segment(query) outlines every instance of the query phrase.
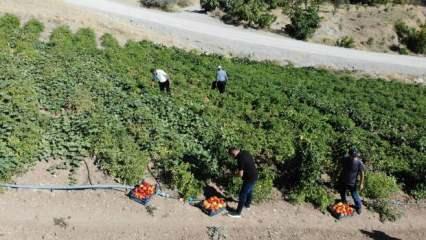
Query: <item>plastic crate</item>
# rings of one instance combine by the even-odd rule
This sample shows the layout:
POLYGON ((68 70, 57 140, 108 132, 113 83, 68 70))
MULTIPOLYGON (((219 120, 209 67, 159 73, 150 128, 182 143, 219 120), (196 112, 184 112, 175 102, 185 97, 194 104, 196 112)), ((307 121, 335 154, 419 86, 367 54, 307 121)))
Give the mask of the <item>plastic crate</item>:
POLYGON ((203 211, 201 212, 203 212, 209 216, 212 217, 217 215, 225 211, 226 209, 225 207, 221 208, 216 211, 213 211, 209 209, 205 209, 202 204, 202 200, 201 202, 196 205, 203 211))
POLYGON ((332 216, 339 220, 345 218, 354 216, 354 213, 353 213, 350 215, 344 215, 340 213, 335 212, 332 207, 334 206, 332 205, 331 204, 328 208, 328 209, 332 216))
POLYGON ((214 211, 202 208, 202 211, 208 215, 208 216, 212 217, 217 215, 223 212, 224 212, 225 208, 218 209, 217 211, 214 211))
MULTIPOLYGON (((152 198, 155 194, 152 195, 143 199, 138 198, 134 195, 135 189, 136 187, 134 188, 129 192, 128 197, 132 200, 140 204, 145 205, 149 204, 152 198)), ((158 187, 156 185, 155 187, 155 191, 158 191, 158 187)))
POLYGON ((135 196, 134 197, 133 189, 128 195, 129 198, 134 201, 140 204, 145 205, 146 205, 151 201, 152 197, 151 195, 151 197, 147 197, 143 199, 140 199, 135 196))

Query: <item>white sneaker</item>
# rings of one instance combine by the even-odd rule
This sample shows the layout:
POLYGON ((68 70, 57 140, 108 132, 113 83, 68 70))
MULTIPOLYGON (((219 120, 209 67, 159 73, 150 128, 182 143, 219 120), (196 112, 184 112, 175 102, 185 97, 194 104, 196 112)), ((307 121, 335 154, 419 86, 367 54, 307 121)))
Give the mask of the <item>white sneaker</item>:
POLYGON ((241 218, 241 215, 236 213, 228 213, 227 215, 232 218, 241 218))

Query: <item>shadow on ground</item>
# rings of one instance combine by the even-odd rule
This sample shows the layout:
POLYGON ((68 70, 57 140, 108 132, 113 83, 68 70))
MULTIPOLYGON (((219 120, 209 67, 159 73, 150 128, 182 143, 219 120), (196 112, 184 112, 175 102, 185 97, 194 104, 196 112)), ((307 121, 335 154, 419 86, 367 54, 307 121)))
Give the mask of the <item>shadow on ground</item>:
POLYGON ((362 230, 361 228, 360 232, 365 235, 371 238, 371 239, 378 240, 400 240, 402 239, 392 237, 381 231, 374 230, 370 232, 365 230, 362 230))

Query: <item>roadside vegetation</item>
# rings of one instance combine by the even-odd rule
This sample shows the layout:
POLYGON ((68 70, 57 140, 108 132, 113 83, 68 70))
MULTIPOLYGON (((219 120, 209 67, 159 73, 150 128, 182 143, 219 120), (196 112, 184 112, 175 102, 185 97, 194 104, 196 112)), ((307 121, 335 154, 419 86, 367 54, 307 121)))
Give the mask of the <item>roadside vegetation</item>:
POLYGON ((0 20, 0 179, 5 181, 39 161, 61 161, 70 171, 70 178, 84 158, 96 156, 96 165, 122 183, 133 184, 144 177, 149 162, 154 172, 166 183, 175 188, 185 197, 197 196, 208 180, 224 187, 229 194, 237 192, 239 181, 231 175, 237 163, 227 156, 227 147, 237 145, 254 153, 260 172, 260 178, 256 194, 258 202, 268 198, 274 186, 297 202, 308 201, 323 209, 332 201, 332 194, 337 182, 340 160, 351 146, 358 146, 371 173, 367 177, 365 193, 372 198, 385 199, 398 189, 417 197, 424 196, 426 181, 426 135, 424 120, 426 116, 426 94, 425 87, 368 78, 356 79, 346 74, 311 68, 280 67, 270 62, 255 62, 245 59, 230 59, 215 55, 196 54, 173 48, 168 48, 145 41, 139 42, 130 41, 121 47, 112 35, 107 34, 101 37, 102 48, 98 48, 94 32, 89 29, 81 29, 74 33, 66 26, 55 29, 47 42, 40 42, 39 38, 44 26, 36 20, 30 20, 21 26, 19 19, 11 15, 3 15, 0 20), (151 86, 150 68, 164 68, 172 77, 172 96, 162 95, 156 87, 151 86), (231 75, 228 92, 223 96, 210 89, 217 65, 223 65, 231 75), (324 174, 330 177, 329 181, 322 181, 324 174))
POLYGON ((415 6, 424 6, 425 2, 419 1, 385 0, 355 0, 347 1, 343 0, 325 1, 312 0, 306 1, 295 0, 291 1, 277 0, 238 0, 234 1, 222 0, 200 0, 203 9, 215 16, 220 16, 225 23, 255 28, 263 28, 277 33, 284 34, 299 40, 310 40, 321 27, 321 23, 325 21, 328 25, 323 28, 321 34, 323 43, 349 48, 380 48, 384 51, 393 51, 402 54, 424 54, 424 28, 425 24, 421 24, 423 17, 409 12, 415 6), (371 30, 380 28, 384 31, 395 24, 395 32, 390 32, 385 35, 378 35, 373 32, 365 31, 367 25, 371 30), (341 22, 339 28, 335 29, 333 18, 338 19, 346 19, 346 27, 352 28, 352 31, 345 30, 341 22), (357 12, 356 16, 334 16, 338 9, 347 9, 347 12, 357 12), (406 15, 400 15, 399 10, 395 10, 396 20, 392 15, 394 6, 408 6, 406 15), (369 18, 373 21, 364 21, 360 24, 350 22, 362 18, 369 18), (397 18, 410 19, 410 25, 406 24, 397 18), (418 22, 418 27, 413 27, 411 23, 413 19, 418 22), (378 9, 376 17, 371 17, 374 8, 378 9), (373 45, 374 37, 378 37, 381 41, 373 45), (278 25, 282 27, 277 28, 275 23, 279 21, 278 25), (376 24, 376 18, 382 18, 376 24), (364 39, 367 33, 372 34, 364 39), (356 35, 359 30, 361 36, 356 35), (397 36, 399 41, 394 41, 397 36), (324 19, 325 16, 332 19, 324 19), (363 13, 362 9, 367 9, 363 13))
POLYGON ((349 48, 353 48, 354 46, 354 40, 353 38, 348 36, 345 36, 341 38, 336 41, 336 46, 340 47, 349 48))
POLYGON ((399 39, 400 43, 401 43, 406 46, 409 50, 415 53, 424 54, 426 54, 426 23, 419 26, 419 29, 414 28, 407 26, 404 22, 400 21, 398 21, 395 25, 395 30, 399 39))
MULTIPOLYGON (((294 0, 288 1, 279 0, 199 0, 203 10, 209 12, 214 16, 220 17, 226 24, 238 25, 258 29, 264 29, 300 40, 312 40, 328 12, 336 13, 337 9, 346 9, 352 12, 358 12, 355 17, 359 19, 366 16, 372 16, 371 8, 378 8, 378 16, 382 16, 380 21, 363 22, 357 28, 357 24, 353 24, 354 30, 345 32, 341 22, 337 33, 332 26, 326 26, 319 35, 322 37, 313 41, 348 48, 357 48, 387 52, 392 51, 403 55, 412 54, 426 54, 426 29, 421 16, 417 16, 407 12, 404 20, 416 18, 417 27, 411 23, 407 25, 404 21, 399 19, 400 15, 396 10, 398 17, 393 19, 392 15, 386 16, 396 6, 407 6, 408 10, 413 9, 408 6, 424 6, 426 2, 418 0, 334 0, 330 1, 314 0, 294 0), (366 35, 365 30, 367 24, 371 30, 377 28, 388 29, 387 25, 394 26, 394 31, 386 32, 386 36, 370 32, 370 36, 366 35), (284 17, 286 23, 279 28, 272 27, 279 19, 281 25, 284 17), (369 10, 364 12, 358 10, 369 6, 369 10), (361 36, 356 35, 358 31, 362 32, 361 36), (356 6, 355 10, 349 6, 356 6), (375 42, 373 37, 378 37, 375 42)), ((157 8, 167 11, 173 11, 180 7, 187 7, 195 2, 189 0, 139 0, 143 6, 157 8)), ((333 24, 333 21, 329 20, 328 24, 333 24)), ((348 16, 353 21, 357 20, 348 16)), ((352 27, 350 22, 347 27, 352 27)))
POLYGON ((140 4, 141 4, 146 7, 151 8, 157 8, 161 9, 165 11, 172 11, 176 9, 178 7, 186 7, 192 4, 192 1, 190 0, 139 0, 140 4))

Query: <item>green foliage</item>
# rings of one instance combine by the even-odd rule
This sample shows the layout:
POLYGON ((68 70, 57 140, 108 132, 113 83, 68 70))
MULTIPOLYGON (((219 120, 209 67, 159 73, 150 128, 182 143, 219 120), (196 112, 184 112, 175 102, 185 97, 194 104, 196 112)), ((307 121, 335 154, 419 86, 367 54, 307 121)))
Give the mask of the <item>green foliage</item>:
POLYGON ((101 46, 105 48, 115 49, 119 48, 119 44, 118 42, 111 34, 107 33, 101 37, 101 46))
POLYGON ((401 218, 402 214, 398 208, 392 205, 388 201, 381 199, 380 200, 374 201, 367 204, 367 207, 372 210, 378 213, 379 213, 381 222, 389 221, 394 222, 400 218, 401 218))
POLYGON ((319 181, 321 174, 326 166, 326 158, 330 151, 327 145, 317 134, 309 133, 304 133, 298 137, 297 146, 296 160, 299 165, 296 169, 296 173, 297 177, 296 186, 290 196, 290 199, 295 202, 302 202, 306 201, 312 203, 323 211, 325 211, 328 205, 331 203, 332 199, 325 189, 320 185, 319 181))
POLYGON ((341 38, 336 41, 336 46, 341 47, 348 48, 352 48, 356 45, 354 45, 354 40, 353 38, 348 36, 345 36, 341 38))
POLYGON ((188 0, 141 0, 139 1, 143 6, 148 7, 150 7, 159 8, 166 11, 170 11, 177 5, 181 7, 186 7, 190 5, 192 3, 188 0))
POLYGON ((38 40, 40 36, 40 35, 44 28, 43 24, 36 20, 32 19, 26 23, 22 29, 20 29, 16 43, 16 50, 18 53, 30 58, 36 58, 38 54, 37 47, 38 49, 38 40))
POLYGON ((300 164, 298 171, 299 181, 298 185, 302 188, 308 188, 315 187, 318 183, 318 181, 325 165, 326 158, 329 151, 328 147, 319 136, 320 135, 309 133, 303 133, 299 138, 297 142, 297 159, 300 164))
POLYGON ((144 175, 149 158, 149 155, 139 150, 139 146, 135 143, 133 138, 127 134, 125 129, 112 129, 105 128, 104 131, 100 132, 95 144, 95 153, 100 160, 101 158, 100 166, 101 168, 112 175, 128 184, 136 184, 144 175))
POLYGON ((394 27, 397 34, 400 42, 405 45, 406 45, 408 49, 415 53, 425 54, 426 52, 426 24, 421 25, 419 30, 414 29, 416 28, 411 28, 401 21, 397 21, 394 27))
POLYGON ((285 31, 291 36, 295 38, 300 40, 304 40, 312 36, 313 34, 320 25, 320 18, 318 14, 318 7, 314 6, 310 6, 306 8, 303 8, 299 6, 296 6, 290 15, 291 24, 289 24, 285 27, 285 31))
POLYGON ((368 172, 366 175, 365 184, 365 188, 363 192, 364 195, 369 198, 374 199, 384 199, 388 198, 391 194, 396 192, 400 189, 399 188, 394 177, 388 176, 384 173, 378 172, 368 172))
POLYGON ((220 7, 220 2, 222 1, 218 0, 201 0, 200 3, 202 8, 207 11, 211 11, 215 10, 215 9, 220 7))
POLYGON ((290 193, 289 198, 290 201, 299 204, 305 202, 309 202, 320 209, 321 211, 325 212, 328 206, 332 203, 334 199, 332 195, 328 193, 326 189, 324 187, 320 186, 308 186, 310 187, 300 188, 296 191, 290 193))
POLYGON ((260 170, 259 174, 259 178, 255 186, 254 192, 254 196, 253 197, 255 202, 261 202, 267 200, 271 195, 274 185, 274 181, 276 178, 276 174, 274 170, 270 168, 264 168, 260 170))
POLYGON ((411 193, 417 200, 421 200, 426 199, 426 186, 425 184, 422 184, 418 185, 416 189, 411 192, 411 193))
POLYGON ((227 14, 222 18, 225 22, 238 24, 242 23, 250 27, 255 27, 264 28, 268 27, 276 20, 276 16, 272 15, 269 11, 271 8, 275 8, 277 5, 276 1, 252 0, 235 0, 231 1, 227 0, 202 0, 201 3, 202 8, 207 11, 211 11, 217 8, 222 10, 227 14))
POLYGON ((8 14, 6 14, 0 17, 0 49, 1 51, 8 50, 12 48, 16 47, 16 41, 17 33, 19 29, 20 23, 19 19, 15 16, 8 14))
POLYGON ((187 163, 180 163, 179 165, 173 166, 175 167, 171 170, 172 172, 172 183, 178 190, 181 195, 186 199, 193 197, 197 197, 201 192, 202 186, 200 182, 196 180, 194 176, 190 171, 191 164, 187 163))

